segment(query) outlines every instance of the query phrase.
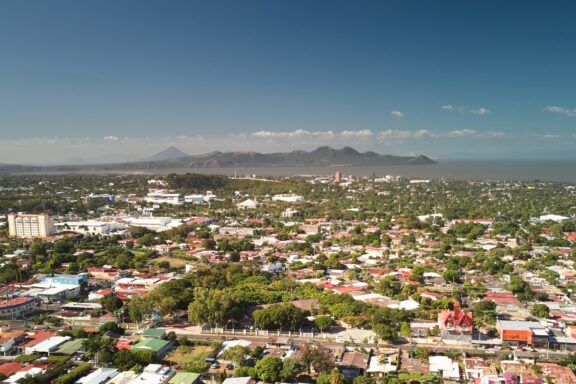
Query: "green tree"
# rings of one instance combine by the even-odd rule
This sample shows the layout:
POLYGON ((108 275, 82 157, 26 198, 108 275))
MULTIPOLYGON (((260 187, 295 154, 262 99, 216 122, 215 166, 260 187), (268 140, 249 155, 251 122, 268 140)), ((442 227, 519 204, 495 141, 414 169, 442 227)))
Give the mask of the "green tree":
POLYGON ((198 288, 195 293, 195 300, 188 306, 189 320, 194 324, 198 324, 207 323, 213 326, 219 326, 225 323, 238 311, 238 307, 230 292, 217 289, 198 288))
POLYGON ((531 314, 536 317, 541 318, 548 318, 550 313, 549 309, 546 305, 537 303, 538 304, 534 304, 531 310, 531 314))
POLYGON ((298 360, 292 358, 288 358, 283 361, 283 365, 281 373, 281 377, 283 381, 289 382, 293 382, 296 378, 298 374, 301 370, 301 367, 298 360))
POLYGON ((258 361, 255 367, 258 377, 262 380, 267 383, 272 383, 280 381, 283 367, 282 359, 272 356, 267 356, 262 359, 258 361))
POLYGON ((345 384, 345 379, 344 377, 336 367, 332 369, 332 370, 330 373, 330 384, 345 384))
POLYGON ((250 351, 247 347, 239 346, 241 345, 235 345, 237 346, 230 347, 224 350, 223 355, 224 359, 235 363, 236 367, 244 365, 246 355, 248 355, 250 351))
POLYGON ((314 325, 322 332, 331 328, 333 324, 333 320, 331 317, 327 316, 318 316, 314 321, 314 325))
POLYGON ((376 384, 376 382, 374 378, 366 376, 359 376, 355 378, 354 377, 353 384, 376 384))

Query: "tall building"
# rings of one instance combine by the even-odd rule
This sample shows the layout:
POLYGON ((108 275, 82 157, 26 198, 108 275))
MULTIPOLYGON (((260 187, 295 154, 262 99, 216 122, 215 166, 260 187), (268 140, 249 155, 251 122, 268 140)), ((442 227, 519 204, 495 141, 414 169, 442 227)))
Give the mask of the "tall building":
POLYGON ((8 215, 9 237, 26 238, 41 238, 49 236, 55 232, 53 223, 51 217, 46 214, 20 214, 10 213, 8 215))
POLYGON ((342 178, 342 175, 340 171, 336 171, 334 175, 334 182, 336 183, 340 183, 342 178))

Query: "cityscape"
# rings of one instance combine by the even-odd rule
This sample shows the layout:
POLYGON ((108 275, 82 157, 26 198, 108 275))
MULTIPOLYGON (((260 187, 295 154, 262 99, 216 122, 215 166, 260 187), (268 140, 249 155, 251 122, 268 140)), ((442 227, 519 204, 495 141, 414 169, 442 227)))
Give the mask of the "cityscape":
POLYGON ((0 366, 1 384, 576 384, 576 96, 575 3, 563 0, 549 4, 533 1, 441 1, 215 0, 131 0, 115 1, 29 0, 0 3, 0 366))

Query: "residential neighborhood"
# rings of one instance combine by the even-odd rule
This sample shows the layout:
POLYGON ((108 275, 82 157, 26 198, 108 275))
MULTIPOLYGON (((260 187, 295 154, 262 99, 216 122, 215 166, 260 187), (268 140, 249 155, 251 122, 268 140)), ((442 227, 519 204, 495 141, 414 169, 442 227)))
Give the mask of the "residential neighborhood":
POLYGON ((2 176, 0 194, 2 221, 0 245, 0 383, 169 383, 173 384, 334 383, 372 384, 379 383, 576 383, 576 304, 573 295, 576 284, 576 186, 562 183, 485 181, 410 180, 398 177, 360 178, 338 173, 334 175, 261 179, 200 175, 71 177, 67 176, 2 176))

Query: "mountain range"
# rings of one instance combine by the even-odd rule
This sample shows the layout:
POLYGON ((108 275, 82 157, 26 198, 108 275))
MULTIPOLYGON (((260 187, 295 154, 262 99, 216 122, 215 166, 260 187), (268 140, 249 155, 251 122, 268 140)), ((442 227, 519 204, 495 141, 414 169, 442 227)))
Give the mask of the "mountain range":
POLYGON ((234 152, 213 152, 201 155, 189 155, 174 147, 170 147, 143 160, 137 161, 104 164, 54 165, 37 166, 33 165, 0 165, 0 172, 9 173, 75 172, 90 171, 130 171, 164 169, 253 167, 280 167, 335 166, 366 166, 389 165, 422 165, 435 163, 435 161, 423 155, 413 156, 405 156, 383 155, 370 151, 361 153, 350 147, 335 149, 325 146, 309 152, 300 150, 282 153, 234 152))

